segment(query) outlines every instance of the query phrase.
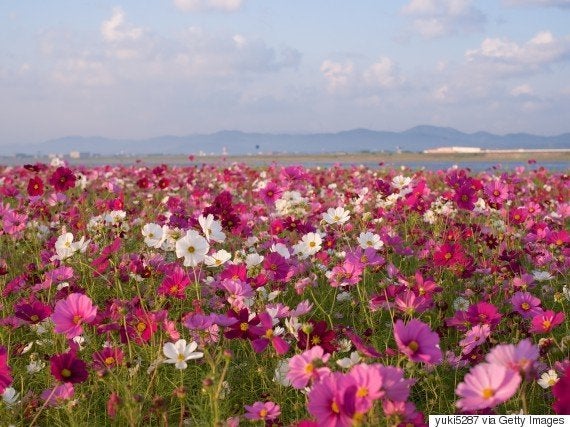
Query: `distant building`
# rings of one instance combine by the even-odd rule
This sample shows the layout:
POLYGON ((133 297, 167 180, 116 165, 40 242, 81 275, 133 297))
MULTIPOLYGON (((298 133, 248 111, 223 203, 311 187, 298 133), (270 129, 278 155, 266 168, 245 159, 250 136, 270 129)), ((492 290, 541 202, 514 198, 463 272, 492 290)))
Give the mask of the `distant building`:
POLYGON ((69 153, 69 157, 73 159, 79 159, 80 157, 80 153, 77 151, 72 151, 69 153))
POLYGON ((481 153, 484 151, 478 147, 463 147, 453 146, 451 147, 441 147, 430 149, 424 150, 423 153, 430 154, 444 154, 465 153, 471 153, 469 154, 477 153, 481 153))

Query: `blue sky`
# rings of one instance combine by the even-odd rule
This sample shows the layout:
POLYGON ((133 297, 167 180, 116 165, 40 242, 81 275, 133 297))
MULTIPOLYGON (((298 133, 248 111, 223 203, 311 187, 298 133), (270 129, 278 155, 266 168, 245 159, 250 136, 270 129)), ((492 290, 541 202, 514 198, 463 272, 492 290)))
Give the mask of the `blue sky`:
POLYGON ((527 132, 548 135, 570 132, 570 0, 451 0, 363 1, 325 0, 53 0, 42 2, 31 0, 0 1, 0 145, 37 142, 68 135, 140 138, 169 134, 208 133, 226 129, 265 132, 332 132, 360 127, 398 131, 422 124, 454 127, 467 133, 482 130, 498 133, 527 132))

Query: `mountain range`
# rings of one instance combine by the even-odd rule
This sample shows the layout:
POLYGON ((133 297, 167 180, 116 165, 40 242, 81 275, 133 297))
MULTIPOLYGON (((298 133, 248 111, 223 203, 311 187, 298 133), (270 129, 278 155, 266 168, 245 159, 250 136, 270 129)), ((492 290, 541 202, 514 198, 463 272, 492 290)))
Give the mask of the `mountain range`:
POLYGON ((500 135, 485 132, 465 133, 452 128, 422 125, 401 132, 379 131, 364 129, 356 129, 334 133, 294 134, 249 133, 238 131, 224 131, 208 134, 196 134, 185 136, 163 136, 146 139, 115 139, 100 137, 69 136, 26 146, 0 145, 0 155, 31 154, 35 155, 58 154, 68 154, 72 151, 101 155, 201 154, 221 154, 223 151, 229 155, 241 155, 263 153, 287 153, 312 154, 326 152, 392 152, 398 150, 416 152, 443 146, 458 146, 479 147, 483 149, 501 149, 570 148, 570 133, 553 136, 542 136, 523 133, 500 135))

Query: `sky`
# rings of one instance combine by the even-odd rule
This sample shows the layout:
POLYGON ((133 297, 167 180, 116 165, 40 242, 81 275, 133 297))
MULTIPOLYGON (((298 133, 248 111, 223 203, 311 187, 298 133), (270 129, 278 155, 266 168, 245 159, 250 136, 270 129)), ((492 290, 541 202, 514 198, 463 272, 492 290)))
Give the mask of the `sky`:
POLYGON ((334 132, 357 128, 398 131, 424 124, 451 127, 466 132, 487 131, 500 134, 522 132, 553 136, 570 130, 570 0, 162 0, 1 0, 0 5, 0 146, 33 143, 70 135, 139 138, 239 130, 249 132, 290 133, 334 132))

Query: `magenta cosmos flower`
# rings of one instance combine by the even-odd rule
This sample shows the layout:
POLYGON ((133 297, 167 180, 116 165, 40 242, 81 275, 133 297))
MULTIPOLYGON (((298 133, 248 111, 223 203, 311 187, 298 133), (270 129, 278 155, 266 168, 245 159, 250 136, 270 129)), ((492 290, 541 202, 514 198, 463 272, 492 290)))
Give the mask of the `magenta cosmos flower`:
POLYGON ((441 362, 442 358, 442 353, 439 347, 439 337, 437 333, 431 331, 428 325, 416 319, 413 319, 405 325, 403 321, 398 320, 394 326, 394 336, 399 350, 403 353, 411 360, 415 362, 422 362, 432 364, 437 364, 441 362))
POLYGON ((10 368, 7 363, 7 355, 8 357, 7 351, 5 347, 0 346, 0 394, 4 392, 5 388, 9 386, 12 382, 11 372, 10 368))
POLYGON ((272 402, 261 402, 257 401, 252 405, 245 405, 246 412, 245 418, 252 420, 273 420, 277 418, 281 413, 280 406, 272 402))
POLYGON ((541 301, 539 298, 534 297, 531 293, 527 292, 516 292, 513 296, 510 301, 513 308, 516 312, 526 319, 532 318, 537 315, 543 312, 542 308, 540 307, 541 301))
POLYGON ((55 325, 55 332, 66 334, 67 338, 71 339, 83 333, 82 323, 93 323, 97 313, 97 307, 92 305, 92 300, 85 295, 78 293, 71 293, 65 300, 61 300, 57 302, 53 313, 51 317, 55 325))
POLYGON ((372 406, 374 401, 384 396, 385 393, 382 388, 383 384, 383 379, 378 365, 369 365, 362 363, 354 366, 350 371, 349 376, 351 376, 357 386, 355 400, 355 408, 358 413, 366 413, 372 406))
POLYGON ((521 381, 520 375, 516 372, 503 366, 485 363, 482 363, 472 368, 468 374, 464 377, 464 381, 457 386, 456 394, 462 398, 457 402, 457 407, 463 411, 469 411, 495 407, 511 398, 516 392, 521 381))
POLYGON ((549 333, 553 328, 557 326, 563 322, 565 318, 565 314, 562 312, 555 313, 549 309, 548 311, 538 314, 532 318, 530 332, 535 333, 549 333))
POLYGON ((565 369, 564 374, 554 386, 553 385, 552 393, 555 399, 553 405, 553 409, 556 414, 562 414, 566 415, 570 414, 570 366, 565 369))
POLYGON ((352 377, 336 372, 335 372, 323 378, 313 386, 308 397, 309 401, 307 407, 309 412, 317 421, 320 426, 337 427, 348 427, 354 425, 354 418, 357 414, 355 406, 356 393, 357 387, 352 377))

